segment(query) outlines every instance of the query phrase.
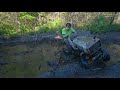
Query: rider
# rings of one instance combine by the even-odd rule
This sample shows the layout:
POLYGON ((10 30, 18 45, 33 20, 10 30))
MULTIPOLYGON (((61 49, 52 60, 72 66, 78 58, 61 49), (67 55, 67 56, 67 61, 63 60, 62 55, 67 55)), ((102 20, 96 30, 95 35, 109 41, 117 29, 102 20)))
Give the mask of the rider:
POLYGON ((76 31, 72 28, 71 23, 66 23, 66 27, 62 29, 61 35, 62 33, 62 38, 60 37, 62 39, 63 38, 66 44, 66 45, 69 49, 70 51, 73 47, 73 49, 76 49, 73 44, 71 40, 71 36, 76 34, 76 31), (71 47, 72 47, 72 48, 71 49, 71 47))
MULTIPOLYGON (((71 49, 77 50, 76 46, 75 48, 72 42, 72 36, 76 36, 77 35, 76 31, 72 28, 71 23, 67 23, 65 28, 62 29, 62 35, 66 44, 66 45, 70 51, 74 51, 71 49)), ((84 59, 80 61, 85 65, 87 65, 88 64, 88 60, 85 60, 87 59, 83 56, 84 59)))
MULTIPOLYGON (((62 34, 62 38, 61 35, 57 33, 59 35, 55 38, 60 39, 64 39, 64 40, 66 44, 66 45, 71 52, 74 50, 72 49, 77 50, 76 46, 75 48, 72 42, 72 36, 76 36, 77 35, 76 31, 72 28, 71 23, 67 23, 65 28, 63 28, 61 34, 62 34)), ((85 58, 84 60, 81 60, 83 64, 86 64, 86 66, 88 62, 85 58)))
POLYGON ((65 28, 62 29, 62 35, 66 44, 69 49, 71 48, 71 45, 73 49, 75 49, 74 45, 72 43, 71 39, 70 39, 73 34, 76 34, 76 31, 72 28, 71 23, 67 23, 65 28))

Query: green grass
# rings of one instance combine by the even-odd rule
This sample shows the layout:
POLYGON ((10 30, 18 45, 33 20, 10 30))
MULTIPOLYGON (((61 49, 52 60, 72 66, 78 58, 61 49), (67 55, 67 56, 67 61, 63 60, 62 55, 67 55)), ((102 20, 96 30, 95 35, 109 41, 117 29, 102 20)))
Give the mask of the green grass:
POLYGON ((120 31, 120 24, 113 24, 109 27, 109 31, 120 31))

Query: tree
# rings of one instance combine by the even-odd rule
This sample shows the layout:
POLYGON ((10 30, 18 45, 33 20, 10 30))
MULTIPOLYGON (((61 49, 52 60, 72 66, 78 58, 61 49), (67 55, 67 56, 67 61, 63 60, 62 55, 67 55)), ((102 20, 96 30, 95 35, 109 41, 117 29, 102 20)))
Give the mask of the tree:
POLYGON ((110 21, 110 25, 112 25, 115 19, 117 12, 113 12, 113 14, 110 21))

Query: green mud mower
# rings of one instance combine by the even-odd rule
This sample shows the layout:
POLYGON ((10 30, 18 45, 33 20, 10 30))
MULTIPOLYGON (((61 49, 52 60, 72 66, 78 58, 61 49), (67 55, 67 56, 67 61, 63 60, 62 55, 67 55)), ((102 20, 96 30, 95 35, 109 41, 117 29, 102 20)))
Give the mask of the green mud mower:
MULTIPOLYGON (((64 49, 64 52, 62 56, 64 55, 66 58, 67 56, 70 57, 70 55, 66 55, 70 53, 71 55, 75 55, 73 56, 79 58, 77 59, 82 67, 88 68, 95 67, 100 67, 102 66, 103 68, 110 59, 110 56, 108 52, 107 51, 103 49, 101 42, 101 40, 100 39, 96 37, 96 35, 89 33, 88 35, 84 34, 82 36, 82 34, 73 36, 71 40, 72 45, 71 47, 72 49, 66 48, 68 49, 64 49), (74 46, 74 47, 73 49, 72 47, 74 46)), ((66 60, 68 59, 63 59, 66 60)))

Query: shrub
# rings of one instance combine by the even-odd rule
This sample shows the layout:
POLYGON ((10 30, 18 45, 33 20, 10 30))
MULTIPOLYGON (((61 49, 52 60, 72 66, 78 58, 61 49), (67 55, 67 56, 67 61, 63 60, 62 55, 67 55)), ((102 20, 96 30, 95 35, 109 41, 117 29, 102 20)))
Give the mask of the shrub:
POLYGON ((105 32, 109 29, 109 25, 110 23, 109 19, 105 18, 107 17, 101 16, 99 16, 95 18, 87 23, 82 25, 82 27, 78 27, 85 30, 90 30, 91 32, 95 32, 100 33, 101 32, 105 32))
POLYGON ((58 19, 59 20, 55 20, 43 25, 35 27, 36 28, 35 31, 42 32, 51 32, 60 31, 63 27, 62 22, 58 19))

